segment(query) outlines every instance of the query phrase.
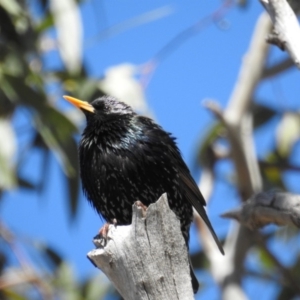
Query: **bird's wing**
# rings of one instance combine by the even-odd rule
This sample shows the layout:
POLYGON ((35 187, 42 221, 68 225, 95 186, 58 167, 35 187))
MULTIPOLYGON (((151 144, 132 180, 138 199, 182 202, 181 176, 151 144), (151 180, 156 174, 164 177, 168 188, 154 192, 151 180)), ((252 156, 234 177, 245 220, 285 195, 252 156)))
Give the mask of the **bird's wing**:
MULTIPOLYGON (((187 201, 189 201, 196 210, 200 215, 206 224, 210 231, 221 253, 224 254, 224 251, 220 242, 217 237, 205 211, 204 207, 206 204, 205 200, 201 193, 188 168, 183 160, 174 138, 168 133, 163 130, 160 126, 156 124, 150 119, 143 117, 138 117, 137 119, 142 125, 144 137, 151 140, 151 145, 153 148, 155 144, 160 154, 158 157, 165 157, 166 161, 168 161, 173 168, 177 169, 178 174, 179 178, 179 186, 187 201)), ((153 152, 155 150, 152 148, 153 152)))
POLYGON ((215 232, 207 215, 204 207, 206 204, 205 200, 192 177, 191 176, 188 170, 188 174, 187 172, 180 172, 179 176, 183 186, 186 186, 183 188, 185 191, 186 199, 190 202, 199 214, 209 229, 221 253, 224 254, 224 251, 222 246, 215 232))
POLYGON ((191 204, 193 205, 200 215, 200 212, 203 208, 203 206, 206 206, 206 202, 197 185, 194 180, 190 174, 190 172, 184 168, 180 168, 179 173, 180 180, 184 189, 186 192, 186 196, 191 204))
POLYGON ((181 162, 179 169, 180 185, 185 194, 186 198, 193 206, 199 214, 209 229, 221 253, 224 254, 223 248, 217 236, 207 215, 204 206, 206 206, 206 202, 198 187, 196 183, 192 177, 186 165, 182 159, 180 154, 178 154, 179 158, 181 162))

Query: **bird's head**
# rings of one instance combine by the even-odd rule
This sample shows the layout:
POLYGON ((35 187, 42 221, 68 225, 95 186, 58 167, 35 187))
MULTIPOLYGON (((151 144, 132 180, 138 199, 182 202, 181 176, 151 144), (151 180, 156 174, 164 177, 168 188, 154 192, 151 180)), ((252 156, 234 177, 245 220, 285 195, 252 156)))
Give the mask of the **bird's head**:
POLYGON ((115 98, 111 96, 103 96, 94 100, 91 103, 84 101, 68 96, 63 97, 69 102, 83 111, 87 119, 87 122, 97 122, 104 123, 110 120, 116 120, 122 118, 122 116, 126 116, 135 115, 131 107, 124 103, 119 101, 115 98))

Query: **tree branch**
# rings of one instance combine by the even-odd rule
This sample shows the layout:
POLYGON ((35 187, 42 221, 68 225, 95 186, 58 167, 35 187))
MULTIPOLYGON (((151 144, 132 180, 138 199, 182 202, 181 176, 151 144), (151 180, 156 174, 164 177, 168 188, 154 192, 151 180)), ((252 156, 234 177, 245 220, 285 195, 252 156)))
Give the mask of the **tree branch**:
MULTIPOLYGON (((231 152, 236 171, 237 185, 242 201, 248 199, 253 193, 261 190, 262 183, 254 147, 252 122, 249 110, 255 89, 260 80, 268 51, 268 47, 265 41, 265 37, 269 32, 272 25, 267 15, 263 14, 258 20, 248 52, 245 56, 235 87, 227 107, 224 111, 220 110, 214 103, 209 103, 208 108, 212 110, 224 125, 228 133, 228 137, 231 147, 231 152)), ((217 256, 207 253, 211 263, 211 270, 216 281, 220 283, 222 290, 222 299, 246 299, 246 295, 241 287, 241 278, 243 277, 245 257, 249 249, 254 243, 251 237, 251 231, 247 228, 239 225, 232 228, 226 239, 224 248, 226 254, 221 263, 217 256)))
POLYGON ((221 217, 235 219, 252 230, 257 229, 271 223, 279 225, 293 225, 300 228, 300 195, 294 195, 289 193, 277 192, 261 192, 254 195, 238 209, 227 212, 222 215, 221 217))
POLYGON ((44 279, 41 275, 36 272, 34 267, 31 261, 27 257, 17 243, 15 234, 9 230, 7 226, 2 222, 0 222, 0 238, 8 245, 20 266, 20 269, 16 269, 13 277, 9 270, 0 275, 0 290, 22 284, 31 284, 36 289, 43 299, 48 300, 53 298, 53 292, 50 285, 48 281, 44 279))
POLYGON ((273 23, 274 27, 273 33, 267 38, 268 42, 276 45, 282 50, 286 50, 294 62, 298 69, 300 69, 300 29, 297 18, 295 14, 290 6, 286 0, 260 0, 261 3, 265 8, 269 14, 273 23))
POLYGON ((276 64, 267 68, 266 66, 264 70, 263 69, 262 78, 263 80, 268 79, 277 75, 283 72, 288 70, 289 68, 294 67, 294 64, 290 57, 287 58, 276 64))

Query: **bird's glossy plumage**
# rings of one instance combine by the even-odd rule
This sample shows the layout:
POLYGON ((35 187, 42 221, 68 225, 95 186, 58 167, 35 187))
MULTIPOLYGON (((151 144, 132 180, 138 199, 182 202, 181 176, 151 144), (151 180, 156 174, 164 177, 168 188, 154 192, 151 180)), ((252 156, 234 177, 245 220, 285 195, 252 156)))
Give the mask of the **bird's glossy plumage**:
POLYGON ((210 230, 221 252, 223 253, 222 247, 215 233, 204 209, 205 201, 182 158, 174 138, 171 134, 166 132, 158 125, 152 119, 138 115, 126 104, 118 101, 114 97, 105 96, 91 102, 92 110, 83 109, 87 119, 87 125, 83 133, 79 148, 80 166, 83 189, 88 199, 96 210, 100 214, 109 222, 116 220, 118 225, 131 224, 132 206, 135 201, 139 200, 147 206, 156 201, 163 193, 167 193, 170 207, 180 219, 182 232, 187 244, 189 239, 189 230, 193 217, 193 207, 197 210, 210 230))

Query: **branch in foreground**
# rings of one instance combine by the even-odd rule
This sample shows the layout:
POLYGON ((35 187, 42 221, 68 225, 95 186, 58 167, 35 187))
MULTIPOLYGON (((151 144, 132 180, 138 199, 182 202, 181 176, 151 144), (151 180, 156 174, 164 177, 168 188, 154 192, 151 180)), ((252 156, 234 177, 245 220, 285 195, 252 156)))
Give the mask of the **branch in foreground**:
POLYGON ((278 192, 261 192, 254 195, 238 209, 227 212, 221 216, 225 218, 235 219, 244 225, 251 229, 256 229, 271 223, 279 225, 293 225, 300 228, 300 195, 296 195, 288 193, 278 192))
POLYGON ((155 203, 150 205, 146 210, 136 202, 133 206, 133 211, 132 224, 127 226, 118 226, 110 225, 107 237, 107 243, 105 247, 102 246, 101 240, 93 240, 97 248, 88 253, 88 257, 98 268, 102 270, 115 286, 124 299, 182 299, 186 300, 190 299, 194 299, 192 289, 187 249, 180 228, 180 222, 174 213, 169 207, 166 193, 155 203))
POLYGON ((267 42, 277 45, 280 49, 285 50, 289 53, 296 66, 300 69, 300 29, 297 18, 295 14, 290 6, 286 0, 259 0, 265 8, 269 14, 273 23, 274 27, 273 33, 268 37, 267 42))

